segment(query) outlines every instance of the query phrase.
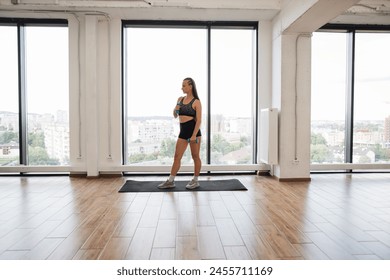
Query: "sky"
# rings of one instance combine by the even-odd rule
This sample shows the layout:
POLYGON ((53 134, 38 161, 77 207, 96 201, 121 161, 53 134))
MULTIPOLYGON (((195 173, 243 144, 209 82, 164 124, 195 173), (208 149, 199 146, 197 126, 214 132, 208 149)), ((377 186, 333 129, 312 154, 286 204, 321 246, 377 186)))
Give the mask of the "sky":
MULTIPOLYGON (((163 116, 171 116, 178 97, 183 96, 181 89, 183 78, 190 77, 195 80, 202 104, 206 109, 207 83, 207 29, 161 29, 127 28, 127 65, 128 73, 127 77, 128 90, 128 115, 133 116, 140 116, 153 114, 163 116)), ((253 32, 248 30, 228 30, 229 34, 223 30, 214 30, 211 36, 212 40, 211 63, 212 67, 211 78, 213 82, 211 86, 212 98, 212 114, 221 114, 250 117, 252 100, 252 56, 253 32)))
MULTIPOLYGON (((27 75, 26 79, 28 100, 27 103, 29 113, 48 113, 55 114, 57 110, 69 110, 68 61, 68 29, 65 27, 27 27, 26 34, 26 71, 27 75)), ((18 99, 17 38, 17 31, 16 27, 0 27, 0 97, 2 101, 0 104, 0 111, 18 111, 18 99)))
MULTIPOLYGON (((184 77, 191 77, 196 81, 198 90, 203 106, 207 106, 206 102, 207 84, 207 67, 206 54, 207 34, 206 29, 148 29, 133 28, 127 29, 128 61, 128 91, 129 97, 128 109, 129 115, 151 115, 170 116, 177 98, 182 95, 181 84, 184 77)), ((68 110, 68 73, 62 69, 68 69, 68 40, 67 27, 27 27, 27 69, 28 111, 32 113, 54 113, 58 110, 68 110)), ((253 34, 247 30, 235 32, 220 30, 213 30, 212 37, 212 114, 233 115, 251 117, 252 91, 252 52, 248 48, 253 42, 253 34)), ((390 43, 390 33, 380 35, 356 33, 356 55, 355 120, 382 120, 390 114, 390 43)), ((345 118, 346 59, 347 33, 315 33, 312 39, 312 120, 340 120, 345 118)), ((0 26, 0 110, 17 111, 17 46, 16 27, 8 27, 0 26)))
MULTIPOLYGON (((372 34, 356 33, 355 76, 355 120, 383 120, 390 115, 390 51, 390 33, 380 35, 372 34)), ((312 50, 313 54, 312 65, 312 120, 343 120, 345 117, 345 104, 347 57, 347 33, 315 33, 312 39, 312 50)))
MULTIPOLYGON (((204 107, 207 108, 207 30, 202 28, 186 29, 174 29, 132 28, 127 30, 127 43, 128 49, 127 70, 128 74, 127 85, 127 90, 129 97, 128 109, 129 115, 136 116, 154 115, 163 116, 171 116, 173 108, 178 97, 183 95, 181 88, 182 80, 187 77, 191 77, 195 80, 200 98, 204 107)), ((68 110, 68 75, 67 71, 68 67, 68 41, 67 28, 37 27, 27 27, 26 36, 26 60, 28 108, 28 113, 54 113, 58 110, 68 110)), ((254 44, 254 32, 249 30, 213 30, 212 51, 212 92, 213 114, 237 115, 245 117, 251 117, 253 67, 252 48, 254 44)), ((0 110, 18 112, 18 103, 17 34, 17 27, 0 27, 0 58, 2 62, 0 66, 0 97, 8 102, 0 102, 0 110)))

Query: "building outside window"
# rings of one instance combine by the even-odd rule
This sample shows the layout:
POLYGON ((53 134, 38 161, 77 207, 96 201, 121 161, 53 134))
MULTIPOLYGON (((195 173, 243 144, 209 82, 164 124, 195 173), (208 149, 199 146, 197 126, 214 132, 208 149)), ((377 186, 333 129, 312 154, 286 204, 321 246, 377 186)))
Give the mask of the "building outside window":
POLYGON ((14 165, 19 163, 19 124, 18 101, 18 61, 17 28, 16 26, 0 26, 0 79, 0 152, 0 166, 14 165))

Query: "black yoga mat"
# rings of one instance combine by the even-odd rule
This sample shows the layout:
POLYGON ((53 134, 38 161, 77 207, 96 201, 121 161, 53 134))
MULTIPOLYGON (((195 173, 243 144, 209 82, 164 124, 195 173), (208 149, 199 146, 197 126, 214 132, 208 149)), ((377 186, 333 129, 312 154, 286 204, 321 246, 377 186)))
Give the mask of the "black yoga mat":
POLYGON ((145 181, 127 180, 118 192, 169 192, 192 191, 227 191, 244 190, 248 190, 239 180, 235 179, 230 179, 228 180, 209 180, 199 181, 200 185, 198 188, 191 190, 186 189, 185 187, 189 181, 175 181, 176 188, 164 189, 160 189, 156 187, 164 181, 145 181))

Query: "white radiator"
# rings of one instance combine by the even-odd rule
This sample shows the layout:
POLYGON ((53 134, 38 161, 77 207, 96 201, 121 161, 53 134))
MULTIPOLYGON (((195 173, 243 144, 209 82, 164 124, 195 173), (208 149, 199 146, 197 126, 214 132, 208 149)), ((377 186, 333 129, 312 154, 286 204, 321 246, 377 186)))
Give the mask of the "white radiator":
POLYGON ((260 161, 267 164, 274 165, 278 163, 278 110, 274 108, 261 109, 260 122, 260 140, 259 147, 260 157, 260 161))

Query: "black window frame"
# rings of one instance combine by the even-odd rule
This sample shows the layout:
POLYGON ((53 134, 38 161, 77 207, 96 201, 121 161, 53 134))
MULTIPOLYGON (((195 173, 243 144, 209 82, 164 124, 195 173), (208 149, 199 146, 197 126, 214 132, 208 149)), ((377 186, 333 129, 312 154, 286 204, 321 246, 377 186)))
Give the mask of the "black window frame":
MULTIPOLYGON (((207 136, 207 145, 206 149, 207 153, 206 157, 207 161, 206 164, 211 164, 211 135, 210 131, 211 127, 211 76, 211 29, 221 28, 240 29, 246 28, 254 30, 256 38, 255 49, 256 58, 255 65, 255 98, 253 106, 254 106, 254 119, 253 152, 252 150, 253 165, 258 163, 257 155, 258 153, 257 141, 258 143, 258 126, 259 106, 257 106, 259 102, 258 91, 259 71, 258 66, 259 62, 258 51, 259 44, 258 43, 259 23, 256 21, 188 21, 166 20, 122 20, 122 93, 122 119, 124 120, 126 113, 126 95, 125 72, 126 72, 124 59, 125 57, 125 36, 124 32, 126 27, 137 27, 164 28, 168 27, 175 28, 196 28, 207 29, 207 96, 207 122, 206 127, 208 131, 207 136)), ((126 137, 126 125, 125 121, 122 121, 122 164, 125 165, 127 156, 126 137)))
MULTIPOLYGON (((347 60, 347 71, 346 102, 345 132, 345 152, 344 163, 353 163, 353 142, 354 120, 354 111, 355 89, 355 35, 359 32, 370 32, 375 33, 386 32, 390 32, 390 25, 372 25, 366 24, 362 25, 350 24, 326 24, 319 29, 318 32, 329 32, 348 33, 347 60)), ((348 172, 353 172, 352 168, 345 171, 348 172)))
MULTIPOLYGON (((28 145, 27 132, 27 107, 26 84, 26 60, 25 51, 26 53, 25 44, 25 27, 37 26, 42 27, 46 26, 49 27, 68 27, 68 20, 64 19, 43 19, 21 18, 0 18, 0 26, 13 26, 17 28, 18 67, 18 91, 19 125, 19 164, 24 165, 28 165, 28 156, 27 149, 28 145)), ((23 175, 23 172, 19 173, 23 175)))

